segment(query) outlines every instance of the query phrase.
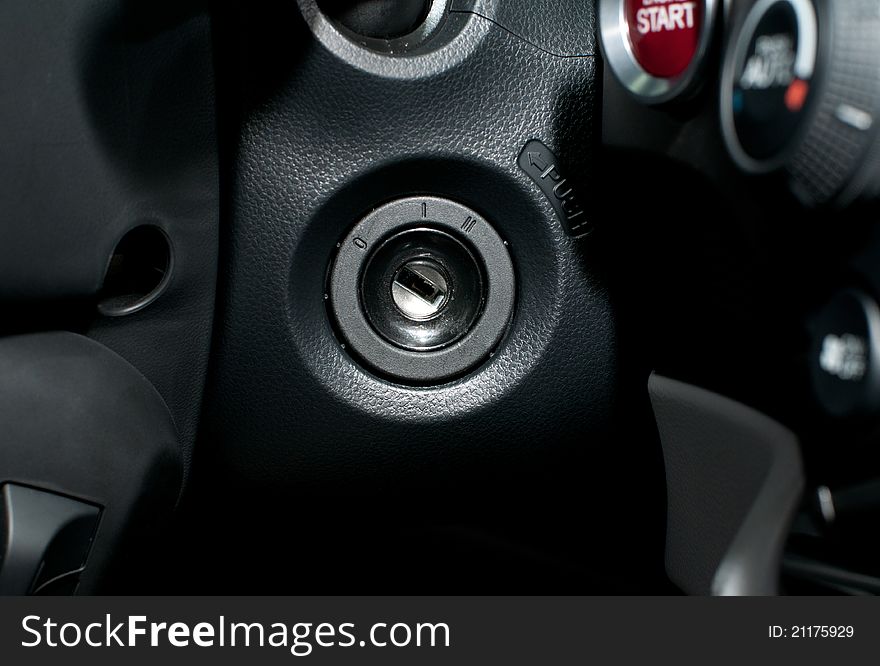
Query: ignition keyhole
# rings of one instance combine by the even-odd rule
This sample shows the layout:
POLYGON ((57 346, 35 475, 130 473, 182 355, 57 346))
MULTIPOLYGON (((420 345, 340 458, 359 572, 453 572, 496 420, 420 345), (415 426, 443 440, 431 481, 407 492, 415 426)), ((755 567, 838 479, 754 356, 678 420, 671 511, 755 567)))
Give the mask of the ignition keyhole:
POLYGON ((426 259, 415 259, 406 263, 398 269, 394 276, 391 287, 393 302, 403 315, 418 322, 438 315, 447 302, 449 294, 449 280, 443 268, 436 262, 426 259))

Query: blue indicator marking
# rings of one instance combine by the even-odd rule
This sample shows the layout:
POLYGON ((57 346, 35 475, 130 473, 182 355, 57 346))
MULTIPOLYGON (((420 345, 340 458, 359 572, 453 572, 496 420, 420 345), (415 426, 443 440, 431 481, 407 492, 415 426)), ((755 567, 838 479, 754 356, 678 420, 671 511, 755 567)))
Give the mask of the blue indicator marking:
POLYGON ((743 94, 741 90, 735 90, 733 94, 732 102, 733 110, 734 114, 739 114, 743 109, 744 103, 743 94))

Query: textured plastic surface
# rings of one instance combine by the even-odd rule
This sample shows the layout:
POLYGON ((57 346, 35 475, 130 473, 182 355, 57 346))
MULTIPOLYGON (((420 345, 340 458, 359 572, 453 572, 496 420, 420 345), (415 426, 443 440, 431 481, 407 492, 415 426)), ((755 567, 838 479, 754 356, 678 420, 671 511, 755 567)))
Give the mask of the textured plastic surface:
POLYGON ((540 188, 556 211, 562 225, 570 235, 576 236, 586 234, 593 229, 583 200, 556 156, 541 141, 531 140, 523 148, 518 159, 519 166, 540 188))
POLYGON ((146 528, 162 524, 175 506, 181 486, 181 460, 174 423, 160 395, 131 365, 103 346, 87 338, 69 333, 47 333, 0 338, 0 421, 3 425, 3 437, 0 443, 0 481, 41 488, 105 507, 87 568, 82 577, 80 591, 88 593, 99 590, 101 582, 112 577, 111 565, 125 567, 147 552, 140 538, 146 528))
POLYGON ((492 22, 515 37, 548 54, 564 57, 593 56, 596 52, 595 10, 593 2, 549 0, 531 0, 527 3, 505 0, 450 0, 450 10, 456 12, 469 12, 492 22))
POLYGON ((826 33, 821 36, 830 46, 826 52, 826 79, 823 84, 822 96, 814 115, 789 166, 796 193, 807 203, 814 204, 835 200, 843 206, 864 195, 876 196, 880 179, 880 150, 878 138, 880 131, 880 43, 877 38, 880 27, 880 15, 874 0, 851 0, 847 2, 819 0, 817 6, 826 10, 819 16, 826 33))
POLYGON ((593 16, 590 3, 562 3, 548 15, 511 2, 505 12, 524 12, 519 25, 530 30, 531 42, 474 13, 452 12, 446 21, 460 31, 448 44, 412 57, 382 56, 362 49, 311 16, 308 25, 293 11, 248 5, 224 19, 230 69, 224 69, 230 97, 240 104, 228 250, 229 270, 223 282, 222 310, 205 441, 242 475, 263 487, 302 491, 311 484, 327 492, 354 479, 378 488, 393 478, 466 465, 476 457, 509 457, 518 446, 530 451, 564 441, 599 447, 610 416, 617 362, 610 305, 600 278, 590 269, 589 252, 567 237, 545 195, 517 165, 518 154, 528 139, 539 138, 564 162, 586 196, 595 155, 597 66, 593 53, 593 16), (510 246, 517 272, 517 312, 501 348, 479 372, 440 388, 414 389, 394 385, 366 373, 338 347, 323 301, 325 275, 336 244, 367 211, 396 197, 429 193, 459 201, 487 218, 510 246), (571 21, 560 34, 553 18, 565 6, 571 21), (534 45, 545 34, 558 41, 546 49, 534 45), (547 50, 584 55, 558 58, 547 50))

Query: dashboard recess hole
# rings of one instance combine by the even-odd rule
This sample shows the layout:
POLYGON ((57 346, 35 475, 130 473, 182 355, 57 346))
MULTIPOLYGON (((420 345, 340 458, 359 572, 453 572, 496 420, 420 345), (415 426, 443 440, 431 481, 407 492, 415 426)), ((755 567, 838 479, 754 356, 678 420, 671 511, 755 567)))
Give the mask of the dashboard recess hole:
POLYGON ((116 317, 131 314, 145 308, 159 297, 169 282, 172 266, 172 255, 169 237, 155 225, 141 225, 127 232, 118 243, 109 261, 103 285, 99 297, 98 310, 102 315, 116 317))

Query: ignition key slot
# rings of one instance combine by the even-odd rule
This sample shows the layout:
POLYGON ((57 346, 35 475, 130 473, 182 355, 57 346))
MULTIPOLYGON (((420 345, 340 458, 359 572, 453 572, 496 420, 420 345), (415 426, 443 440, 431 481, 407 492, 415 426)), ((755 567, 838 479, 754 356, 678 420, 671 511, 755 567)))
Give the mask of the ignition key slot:
POLYGON ((415 320, 428 319, 438 314, 447 301, 448 289, 448 280, 444 277, 442 268, 428 260, 416 260, 407 263, 398 270, 392 283, 392 297, 397 308, 406 316, 415 320))
POLYGON ((428 227, 418 227, 399 232, 382 242, 368 259, 360 285, 361 303, 370 324, 384 339, 401 348, 424 352, 450 345, 468 333, 481 313, 486 296, 485 270, 464 241, 441 229, 428 227))

